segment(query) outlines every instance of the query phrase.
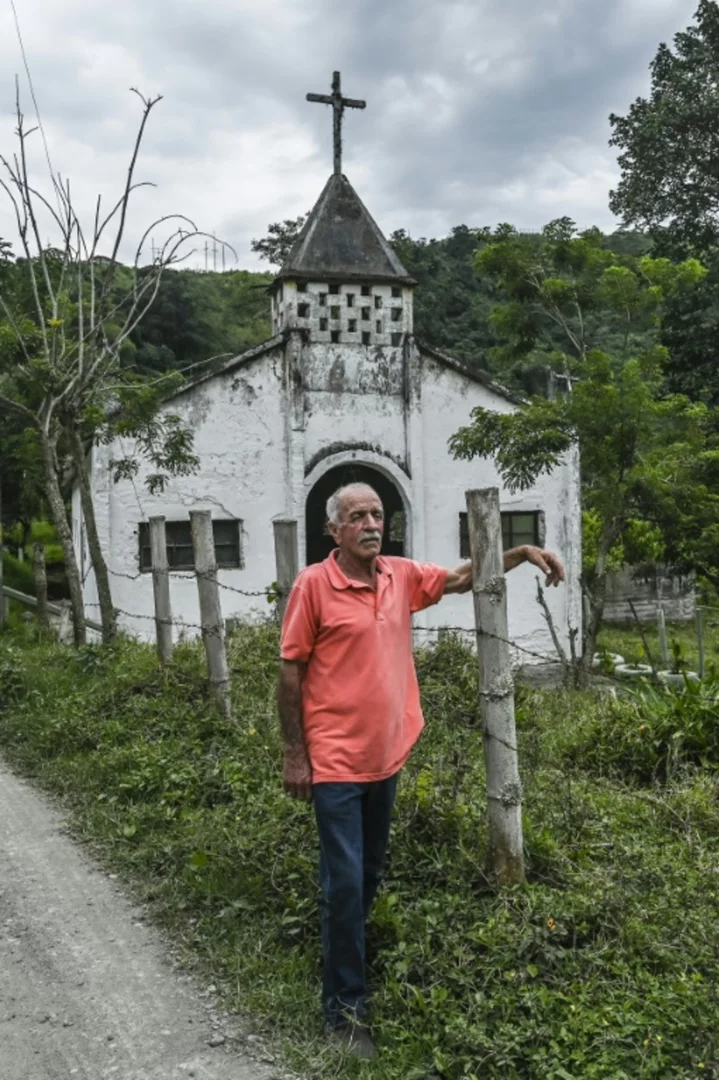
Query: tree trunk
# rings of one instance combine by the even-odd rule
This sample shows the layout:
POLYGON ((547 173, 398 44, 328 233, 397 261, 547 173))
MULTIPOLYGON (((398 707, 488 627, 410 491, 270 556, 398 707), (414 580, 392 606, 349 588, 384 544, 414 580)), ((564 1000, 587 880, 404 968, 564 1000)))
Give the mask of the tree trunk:
POLYGON ((587 590, 589 601, 589 617, 584 629, 583 652, 579 669, 577 682, 579 687, 586 687, 589 681, 597 639, 602 620, 605 600, 607 572, 607 557, 620 532, 619 522, 613 521, 605 523, 599 542, 594 577, 591 588, 587 590))
POLYGON ((57 474, 53 443, 41 429, 39 435, 43 458, 45 477, 45 489, 53 520, 63 548, 65 563, 65 571, 68 583, 72 608, 74 644, 78 647, 86 643, 86 630, 82 586, 71 529, 64 503, 57 474))
POLYGON ((73 460, 80 492, 82 510, 86 532, 89 552, 97 587, 103 643, 108 644, 114 639, 117 633, 117 618, 113 603, 109 573, 98 535, 91 490, 85 464, 85 454, 80 435, 76 429, 71 432, 73 460))

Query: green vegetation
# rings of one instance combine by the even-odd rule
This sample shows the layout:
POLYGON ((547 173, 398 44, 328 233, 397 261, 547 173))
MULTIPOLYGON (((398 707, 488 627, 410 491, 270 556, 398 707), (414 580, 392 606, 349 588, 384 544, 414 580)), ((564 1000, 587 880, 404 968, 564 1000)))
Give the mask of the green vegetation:
POLYGON ((274 275, 235 270, 219 274, 188 270, 168 270, 163 276, 157 297, 151 309, 131 336, 128 359, 138 370, 148 374, 174 370, 186 371, 191 378, 267 339, 271 333, 267 287, 274 275), (213 358, 220 358, 213 364, 207 364, 213 358))
POLYGON ((651 65, 651 96, 635 99, 625 116, 610 116, 613 132, 611 144, 618 147, 621 178, 617 190, 610 194, 610 208, 628 224, 646 228, 667 248, 701 251, 715 246, 719 237, 719 186, 711 154, 707 152, 707 140, 711 139, 719 121, 719 102, 715 90, 719 76, 719 6, 715 0, 700 0, 694 19, 695 24, 674 36, 674 49, 662 42, 651 65))
MULTIPOLYGON (((646 663, 646 656, 635 625, 604 624, 598 638, 598 648, 606 650, 610 653, 622 655, 628 663, 646 663)), ((694 622, 680 623, 667 623, 666 634, 671 657, 674 644, 691 670, 697 671, 698 661, 698 647, 694 622)), ((719 606, 706 611, 704 629, 704 649, 706 666, 719 665, 719 606)), ((659 667, 660 654, 657 624, 651 623, 643 626, 643 632, 653 658, 659 667)))
POLYGON ((664 299, 691 291, 706 273, 695 259, 676 264, 664 259, 618 255, 608 250, 596 229, 579 233, 570 219, 551 222, 531 246, 510 227, 502 227, 477 255, 478 269, 495 280, 505 299, 493 309, 492 325, 504 343, 494 351, 509 365, 523 362, 534 368, 555 370, 564 380, 564 391, 548 398, 536 396, 526 408, 507 415, 475 407, 470 422, 449 441, 456 458, 491 457, 510 492, 531 487, 542 473, 550 473, 576 446, 582 468, 582 506, 592 542, 586 545, 582 586, 589 605, 577 675, 585 683, 602 619, 609 558, 619 542, 636 551, 643 540, 648 546, 643 558, 667 556, 661 546, 663 523, 682 522, 683 557, 692 567, 706 557, 705 575, 719 578, 708 541, 719 514, 719 500, 710 478, 719 468, 719 454, 705 403, 666 393, 664 369, 668 354, 658 339, 664 299))
POLYGON ((271 625, 240 628, 230 641, 235 722, 216 719, 207 706, 201 648, 184 644, 171 671, 160 672, 151 647, 119 640, 110 648, 86 647, 75 652, 37 640, 35 630, 18 630, 0 638, 0 740, 8 757, 43 785, 65 797, 79 832, 149 900, 155 915, 224 988, 231 1002, 250 1012, 285 1045, 290 1060, 313 1076, 464 1080, 676 1080, 719 1075, 716 1017, 719 995, 719 848, 717 686, 706 686, 701 697, 635 696, 615 700, 586 693, 521 691, 518 702, 518 731, 525 789, 529 884, 496 892, 485 877, 485 807, 481 738, 476 721, 475 660, 452 639, 417 657, 428 726, 403 776, 387 878, 371 922, 369 950, 380 1056, 368 1072, 355 1062, 335 1063, 321 1042, 315 835, 310 811, 281 794, 279 737, 273 701, 278 631, 271 625))

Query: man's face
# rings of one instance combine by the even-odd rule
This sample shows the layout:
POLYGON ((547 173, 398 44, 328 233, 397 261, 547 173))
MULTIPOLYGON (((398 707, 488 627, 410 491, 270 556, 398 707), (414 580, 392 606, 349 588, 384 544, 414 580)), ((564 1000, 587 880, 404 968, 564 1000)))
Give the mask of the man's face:
POLYGON ((384 513, 381 501, 372 489, 367 488, 347 493, 342 497, 342 506, 339 524, 329 523, 328 529, 337 544, 343 551, 357 559, 369 562, 379 554, 384 528, 384 513))

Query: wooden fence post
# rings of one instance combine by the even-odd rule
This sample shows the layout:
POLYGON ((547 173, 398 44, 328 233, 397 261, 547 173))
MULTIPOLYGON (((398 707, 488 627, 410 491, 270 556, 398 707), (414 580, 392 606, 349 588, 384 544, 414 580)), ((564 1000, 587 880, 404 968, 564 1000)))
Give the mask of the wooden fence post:
POLYGON ((482 725, 487 788, 489 838, 491 867, 499 885, 522 882, 524 878, 523 836, 521 815, 523 794, 519 775, 514 708, 514 687, 508 641, 508 624, 501 523, 498 488, 466 491, 470 548, 473 566, 473 587, 479 673, 479 708, 482 725))
POLYGON ((48 604, 48 595, 46 567, 44 545, 40 542, 34 542, 33 547, 33 571, 35 590, 37 601, 37 615, 39 623, 44 627, 49 628, 50 624, 48 604))
POLYGON ((161 664, 166 665, 172 663, 173 647, 172 615, 171 606, 169 571, 167 554, 165 516, 152 516, 149 521, 156 635, 158 657, 161 664))
POLYGON ((283 618, 291 588, 298 573, 298 558, 297 525, 296 520, 273 520, 278 596, 277 606, 280 623, 283 618))
POLYGON ((208 666, 210 690, 222 715, 228 718, 231 714, 230 699, 230 678, 225 646, 224 633, 219 591, 211 511, 190 511, 190 518, 203 638, 208 666))

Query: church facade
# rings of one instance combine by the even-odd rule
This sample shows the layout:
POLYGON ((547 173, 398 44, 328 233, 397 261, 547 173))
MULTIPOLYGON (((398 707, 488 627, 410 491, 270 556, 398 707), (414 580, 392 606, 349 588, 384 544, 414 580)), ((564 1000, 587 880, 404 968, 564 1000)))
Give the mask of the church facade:
MULTIPOLYGON (((491 380, 416 340, 412 331, 414 283, 345 176, 333 173, 271 289, 273 337, 228 362, 221 370, 186 385, 162 407, 180 416, 192 430, 200 467, 194 475, 172 479, 162 494, 147 493, 142 467, 135 481, 112 481, 110 461, 128 453, 128 445, 93 447, 90 468, 100 535, 112 575, 113 595, 123 628, 139 637, 153 637, 153 596, 149 548, 149 517, 162 513, 167 521, 173 614, 178 627, 195 634, 199 616, 189 531, 190 510, 212 510, 224 617, 255 618, 269 613, 263 592, 275 579, 273 519, 297 520, 300 567, 326 557, 332 544, 325 531, 325 501, 343 483, 362 479, 373 485, 384 502, 387 525, 384 552, 454 567, 467 553, 465 490, 499 486, 506 547, 532 542, 555 549, 567 566, 567 584, 546 594, 560 635, 566 643, 569 626, 581 625, 581 544, 578 459, 573 455, 529 490, 512 494, 504 489, 491 460, 454 461, 447 443, 477 405, 503 413, 521 408, 521 401, 491 380)), ((508 577, 510 637, 527 649, 552 655, 551 639, 536 599, 535 571, 523 565, 508 577)), ((415 618, 417 628, 473 627, 472 597, 451 597, 415 618)), ((97 595, 86 551, 78 496, 73 501, 74 529, 82 555, 88 616, 96 616, 97 595)))

